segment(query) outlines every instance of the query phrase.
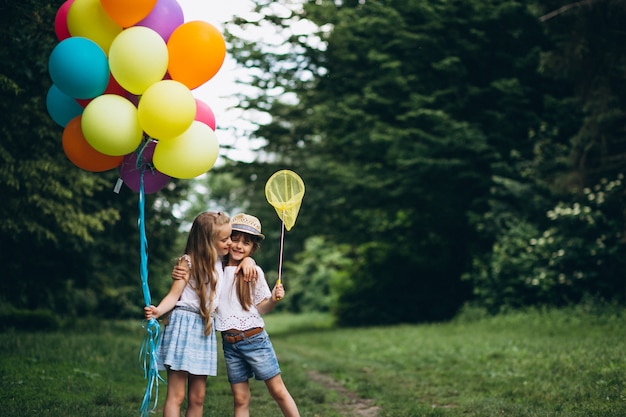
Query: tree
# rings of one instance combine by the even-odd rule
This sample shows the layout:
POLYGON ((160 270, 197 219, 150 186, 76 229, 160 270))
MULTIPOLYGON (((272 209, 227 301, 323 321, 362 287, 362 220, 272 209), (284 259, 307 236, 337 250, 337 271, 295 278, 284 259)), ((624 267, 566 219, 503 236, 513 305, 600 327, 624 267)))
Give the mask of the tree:
MULTIPOLYGON (((271 113, 271 122, 260 125, 253 135, 268 141, 263 150, 268 157, 244 168, 246 178, 264 178, 278 167, 289 166, 301 174, 307 186, 303 215, 301 225, 310 235, 323 235, 330 244, 354 244, 350 284, 342 287, 339 316, 347 324, 448 319, 469 296, 467 284, 459 279, 469 267, 473 255, 490 246, 489 235, 482 244, 471 221, 487 211, 493 177, 521 179, 517 161, 532 159, 534 149, 528 131, 541 129, 547 98, 562 88, 537 72, 541 48, 546 41, 537 21, 524 3, 512 1, 414 1, 356 2, 310 1, 288 13, 271 12, 254 21, 236 20, 243 27, 274 23, 280 32, 295 26, 299 19, 311 20, 318 29, 312 36, 293 32, 278 49, 231 37, 233 55, 244 67, 253 68, 251 82, 262 94, 241 100, 242 108, 271 113)), ((246 181, 251 190, 258 193, 261 181, 246 181)), ((259 1, 259 11, 263 11, 266 3, 259 1)))
POLYGON ((542 16, 543 28, 555 43, 544 53, 542 67, 544 71, 569 82, 574 86, 572 98, 580 109, 579 115, 581 122, 570 138, 571 169, 560 181, 572 191, 581 192, 584 187, 593 187, 601 180, 614 178, 624 170, 624 156, 626 151, 624 139, 624 125, 626 104, 624 100, 624 70, 626 66, 626 55, 625 36, 621 28, 623 20, 626 16, 626 2, 622 0, 614 1, 597 0, 565 4, 559 1, 546 1, 537 6, 537 13, 542 16))
POLYGON ((84 216, 76 205, 89 200, 94 192, 103 188, 107 184, 104 180, 77 170, 67 169, 70 165, 63 154, 57 127, 47 114, 45 99, 50 83, 47 73, 47 58, 53 47, 55 38, 53 32, 54 10, 49 2, 29 1, 14 5, 5 5, 2 9, 2 38, 3 46, 0 76, 2 135, 4 139, 0 145, 0 156, 2 160, 0 171, 0 184, 4 202, 1 208, 0 231, 9 238, 26 234, 38 241, 54 240, 61 232, 85 239, 115 218, 115 214, 110 210, 93 207, 90 216, 84 216))
POLYGON ((586 298, 624 302, 626 294, 626 283, 624 279, 624 186, 620 178, 623 171, 623 107, 620 86, 623 82, 624 49, 619 26, 626 8, 625 2, 586 1, 566 4, 559 2, 543 2, 534 6, 535 13, 543 23, 542 28, 551 42, 544 47, 540 70, 568 88, 559 102, 552 98, 551 113, 546 112, 541 129, 532 131, 535 148, 534 157, 518 165, 518 171, 523 174, 525 185, 504 182, 499 190, 507 190, 511 201, 533 201, 534 205, 517 205, 525 209, 516 211, 493 205, 488 217, 492 219, 496 239, 491 253, 475 261, 474 284, 479 300, 491 310, 539 304, 560 305, 579 302, 586 298))
MULTIPOLYGON (((100 313, 109 317, 140 314, 141 300, 139 274, 139 239, 137 231, 137 195, 124 187, 118 196, 112 192, 116 177, 116 172, 94 174, 80 170, 65 157, 61 143, 62 128, 56 125, 48 115, 46 107, 46 94, 51 84, 47 66, 48 58, 57 41, 54 32, 55 5, 51 1, 28 0, 18 3, 3 1, 0 5, 0 37, 3 47, 0 53, 0 127, 2 134, 0 145, 0 243, 5 278, 0 283, 0 296, 4 308, 11 306, 27 309, 43 308, 66 315, 100 313)), ((185 186, 173 182, 171 188, 146 199, 152 273, 171 269, 172 255, 183 249, 173 247, 179 221, 172 215, 170 203, 185 186)))

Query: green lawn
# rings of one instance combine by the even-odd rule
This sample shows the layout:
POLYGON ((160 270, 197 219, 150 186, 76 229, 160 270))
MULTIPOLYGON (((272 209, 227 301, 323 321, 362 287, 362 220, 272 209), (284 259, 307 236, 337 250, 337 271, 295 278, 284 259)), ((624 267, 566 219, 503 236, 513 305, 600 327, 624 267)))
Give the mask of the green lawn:
MULTIPOLYGON (((303 417, 358 416, 350 392, 373 400, 380 417, 453 416, 514 416, 626 417, 626 315, 618 311, 601 314, 572 310, 518 313, 491 318, 468 319, 442 324, 340 329, 333 328, 330 317, 322 315, 268 315, 268 328, 280 360, 285 382, 299 405, 303 417), (324 376, 350 391, 339 390, 324 376)), ((0 405, 2 417, 57 416, 71 417, 138 416, 145 385, 138 358, 144 331, 138 322, 97 322, 81 330, 37 333, 0 332, 0 405)), ((209 379, 204 416, 231 416, 231 396, 220 355, 219 377, 209 379)), ((255 381, 252 385, 252 414, 256 417, 281 415, 262 384, 255 381)), ((156 415, 160 415, 166 386, 161 384, 156 415)))

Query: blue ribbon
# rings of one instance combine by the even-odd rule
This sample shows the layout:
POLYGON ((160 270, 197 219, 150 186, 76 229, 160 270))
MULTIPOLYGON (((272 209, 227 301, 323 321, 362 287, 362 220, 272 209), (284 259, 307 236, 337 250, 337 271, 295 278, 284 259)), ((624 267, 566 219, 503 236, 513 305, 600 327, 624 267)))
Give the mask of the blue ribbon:
MULTIPOLYGON (((156 354, 159 343, 161 329, 159 323, 154 317, 142 324, 146 331, 140 351, 139 358, 144 373, 144 377, 147 381, 146 389, 140 410, 142 417, 146 417, 157 408, 158 397, 158 389, 159 381, 166 382, 159 374, 156 354)), ((148 247, 145 226, 145 198, 143 172, 142 153, 145 148, 145 144, 141 149, 137 159, 137 163, 140 170, 139 211, 138 225, 140 237, 140 255, 141 259, 140 272, 145 306, 150 306, 151 302, 151 297, 148 282, 148 247)))

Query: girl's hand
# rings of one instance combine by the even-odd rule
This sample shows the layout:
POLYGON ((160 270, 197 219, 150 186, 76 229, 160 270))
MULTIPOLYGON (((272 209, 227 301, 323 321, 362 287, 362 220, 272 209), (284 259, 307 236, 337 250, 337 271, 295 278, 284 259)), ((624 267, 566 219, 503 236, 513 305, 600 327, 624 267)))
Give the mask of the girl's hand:
POLYGON ((235 274, 238 274, 239 272, 243 272, 243 277, 245 282, 250 282, 258 280, 258 274, 256 266, 256 262, 251 257, 245 257, 241 262, 235 271, 235 274))
POLYGON ((190 259, 188 255, 184 255, 178 259, 178 263, 174 268, 172 272, 172 280, 183 280, 187 282, 189 279, 189 273, 191 266, 190 259))
POLYGON ((159 317, 158 310, 154 305, 149 305, 151 306, 145 306, 144 309, 144 313, 146 320, 149 320, 153 318, 156 319, 159 317))
POLYGON ((272 296, 271 298, 273 302, 277 302, 284 298, 285 292, 282 283, 280 284, 276 284, 272 291, 272 296))
POLYGON ((175 280, 181 280, 188 281, 189 277, 189 273, 188 269, 184 266, 180 265, 176 265, 173 270, 172 273, 172 279, 175 280))

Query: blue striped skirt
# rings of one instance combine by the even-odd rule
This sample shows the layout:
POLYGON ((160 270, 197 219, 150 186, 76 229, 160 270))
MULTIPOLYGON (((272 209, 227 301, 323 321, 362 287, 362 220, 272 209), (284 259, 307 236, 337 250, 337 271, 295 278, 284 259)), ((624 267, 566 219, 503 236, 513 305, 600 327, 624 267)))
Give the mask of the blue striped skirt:
POLYGON ((210 335, 204 336, 204 324, 199 313, 177 306, 172 312, 168 323, 165 327, 157 352, 159 370, 171 369, 177 371, 185 371, 194 375, 200 375, 217 376, 217 343, 214 325, 210 335))

